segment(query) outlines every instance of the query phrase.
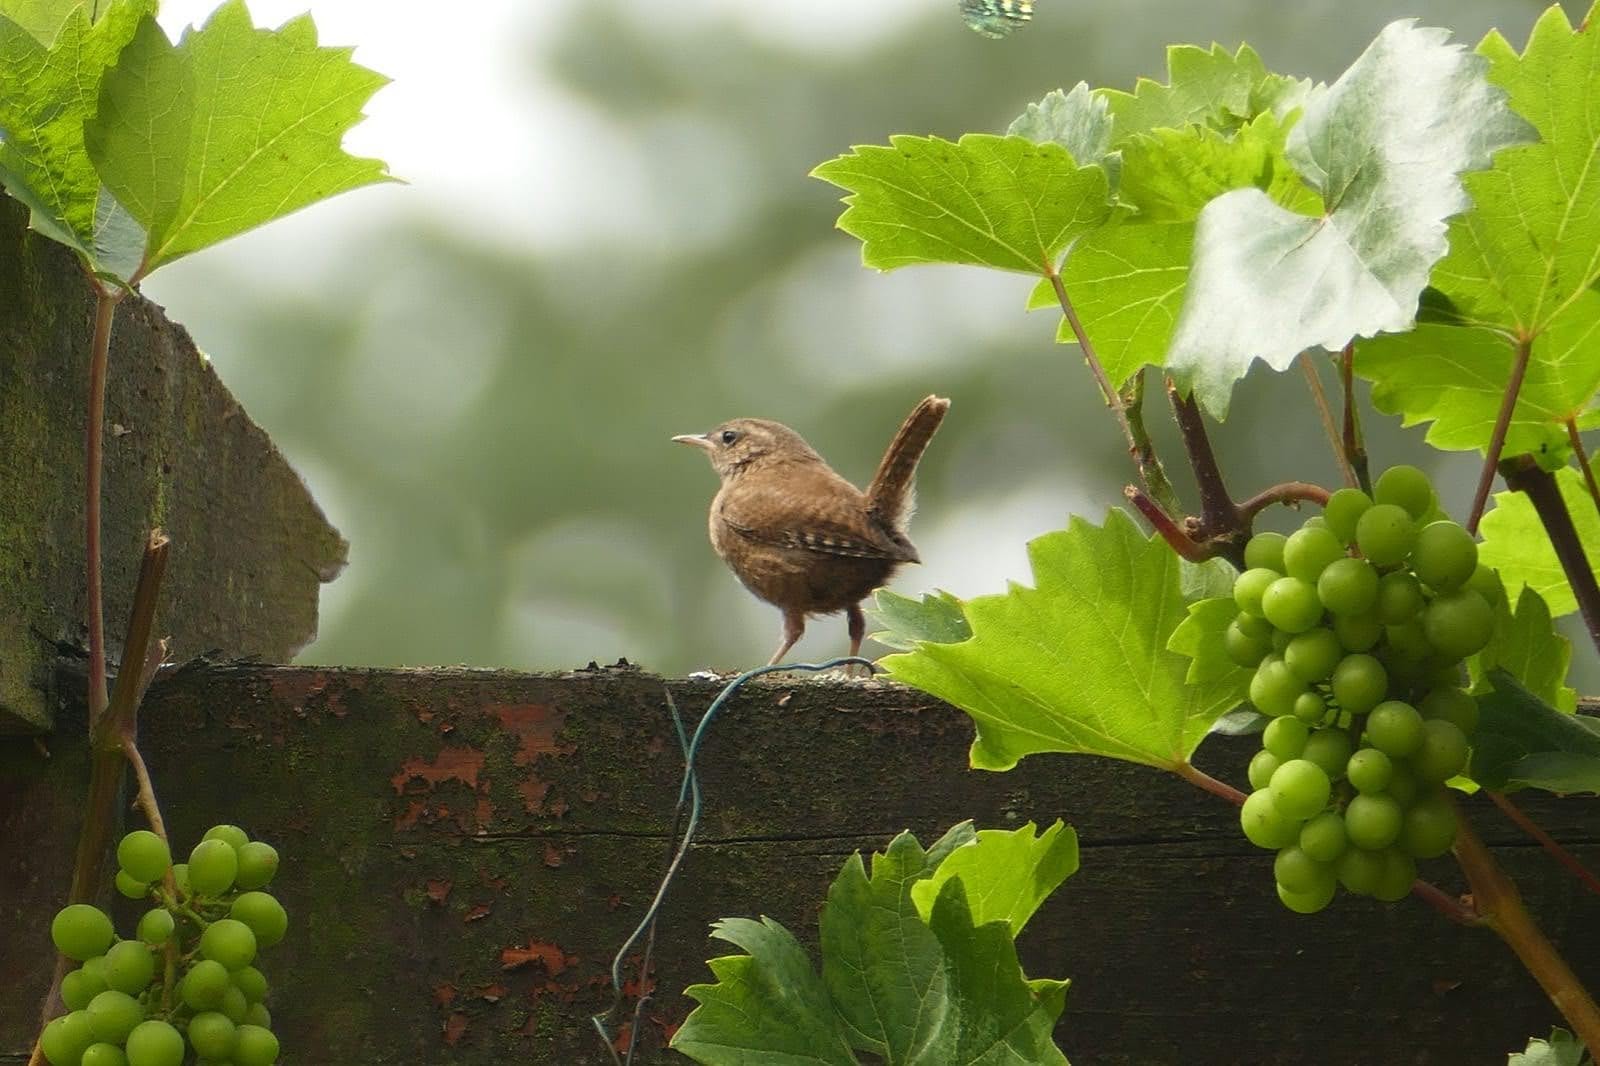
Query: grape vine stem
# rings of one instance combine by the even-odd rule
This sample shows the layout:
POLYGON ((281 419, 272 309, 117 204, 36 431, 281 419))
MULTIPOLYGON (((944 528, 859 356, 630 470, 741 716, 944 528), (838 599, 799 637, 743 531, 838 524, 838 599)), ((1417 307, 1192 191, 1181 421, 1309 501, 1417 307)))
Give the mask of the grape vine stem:
POLYGON ((1052 268, 1047 273, 1065 318, 1073 332, 1085 360, 1097 382, 1107 405, 1111 410, 1124 435, 1129 455, 1133 460, 1146 489, 1158 500, 1170 501, 1170 505, 1176 505, 1175 493, 1165 474, 1147 434, 1140 433, 1136 433, 1122 396, 1110 379, 1077 315, 1058 272, 1052 268))
POLYGON ((1591 892, 1600 895, 1600 880, 1534 821, 1504 793, 1485 789, 1486 793, 1490 799, 1509 819, 1543 847, 1553 858, 1570 872, 1591 892))
POLYGON ((1467 821, 1461 818, 1453 851, 1472 888, 1474 906, 1484 923, 1494 930, 1509 946, 1570 1025, 1577 1038, 1590 1048, 1600 1047, 1600 1008, 1528 913, 1517 890, 1467 821))
POLYGON ((116 308, 122 297, 122 291, 95 281, 96 303, 94 325, 91 343, 85 439, 85 481, 86 619, 89 659, 88 690, 89 721, 92 728, 107 702, 107 674, 104 629, 102 550, 101 539, 101 496, 106 384, 111 333, 116 308))
POLYGON ((1349 487, 1358 487, 1358 480, 1354 469, 1342 445, 1341 435, 1312 355, 1304 353, 1299 360, 1323 428, 1341 472, 1345 485, 1349 487))
POLYGON ((1600 651, 1600 586, 1553 474, 1542 469, 1532 457, 1524 455, 1508 459, 1500 465, 1500 472, 1511 489, 1525 493, 1533 505, 1561 566, 1580 609, 1587 630, 1596 649, 1600 651))
POLYGON ((1157 532, 1179 556, 1191 562, 1203 562, 1212 557, 1213 553, 1207 546, 1196 542, 1184 528, 1142 489, 1130 485, 1124 487, 1124 495, 1140 512, 1157 532))
POLYGON ((1368 464, 1355 403, 1354 386, 1354 342, 1344 346, 1339 358, 1340 376, 1344 403, 1342 432, 1345 463, 1355 474, 1358 486, 1370 495, 1372 488, 1368 464))
POLYGON ((1237 806, 1241 806, 1247 797, 1244 793, 1230 785, 1213 777, 1198 769, 1185 760, 1172 767, 1173 772, 1190 783, 1237 806))
POLYGON ((1504 448, 1505 440, 1530 360, 1532 339, 1524 336, 1516 344, 1513 367, 1491 435, 1466 527, 1470 533, 1476 534, 1504 448))
POLYGON ((1600 484, 1598 484, 1585 448, 1575 419, 1569 417, 1565 422, 1568 433, 1569 441, 1582 473, 1592 501, 1596 504, 1596 509, 1600 511, 1600 484))
POLYGON ((1286 482, 1269 488, 1239 503, 1238 509, 1244 517, 1251 518, 1269 506, 1275 504, 1308 501, 1325 507, 1331 495, 1327 488, 1304 482, 1286 482))

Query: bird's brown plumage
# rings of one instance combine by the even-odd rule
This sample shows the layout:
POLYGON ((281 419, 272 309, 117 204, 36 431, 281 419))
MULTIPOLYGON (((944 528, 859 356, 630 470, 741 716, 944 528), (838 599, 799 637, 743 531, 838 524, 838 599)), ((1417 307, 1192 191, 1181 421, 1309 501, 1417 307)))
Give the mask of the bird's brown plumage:
POLYGON ((705 449, 723 483, 710 509, 710 538, 715 549, 748 589, 784 611, 784 640, 770 662, 777 663, 802 634, 806 615, 847 611, 852 655, 857 654, 865 629, 859 603, 905 563, 921 561, 907 534, 916 466, 949 407, 949 400, 928 396, 910 413, 891 443, 865 493, 837 474, 796 432, 778 423, 760 419, 733 419, 707 433, 673 438, 705 449))

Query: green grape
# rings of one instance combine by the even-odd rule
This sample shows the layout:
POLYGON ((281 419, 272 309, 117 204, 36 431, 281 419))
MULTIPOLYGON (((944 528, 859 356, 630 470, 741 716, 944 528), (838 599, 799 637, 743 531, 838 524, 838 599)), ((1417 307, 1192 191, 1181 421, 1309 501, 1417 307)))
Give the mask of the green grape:
POLYGON ((1276 850, 1295 842, 1300 831, 1301 820, 1286 817, 1277 807, 1268 788, 1251 792, 1240 809, 1240 819, 1242 831, 1250 842, 1261 848, 1276 850))
POLYGON ((70 971, 64 975, 61 986, 61 994, 64 1004, 71 1010, 81 1010, 86 1008, 91 1000, 107 988, 103 980, 81 968, 70 971))
POLYGON ((1323 910, 1331 901, 1335 892, 1335 884, 1332 878, 1309 893, 1295 893, 1290 891, 1281 884, 1276 886, 1280 901, 1290 910, 1303 914, 1312 914, 1323 910))
POLYGON ((1279 850, 1274 863, 1274 876, 1278 883, 1291 892, 1298 894, 1310 892, 1320 888, 1324 882, 1332 883, 1335 878, 1331 866, 1313 859, 1297 845, 1291 845, 1279 850))
POLYGON ((52 920, 51 931, 52 940, 58 950, 69 958, 82 961, 104 953, 110 945, 115 935, 110 918, 102 911, 92 905, 78 903, 62 908, 52 920))
POLYGON ((188 863, 179 863, 172 867, 174 882, 177 889, 181 896, 188 897, 193 895, 193 890, 188 878, 188 863))
POLYGON ((1327 806, 1332 785, 1325 770, 1306 759, 1292 759, 1285 762, 1274 772, 1269 785, 1269 791, 1276 807, 1286 817, 1302 820, 1310 818, 1327 806))
POLYGON ((194 964, 180 982, 179 991, 185 1003, 193 1009, 203 1011, 219 1007, 228 989, 233 987, 227 968, 218 962, 207 959, 194 964))
POLYGON ((1453 722, 1434 719, 1421 722, 1421 741, 1412 759, 1412 764, 1419 779, 1424 782, 1440 783, 1461 772, 1465 766, 1468 757, 1469 743, 1464 733, 1453 722))
POLYGON ((117 856, 120 867, 134 879, 148 884, 162 879, 170 865, 171 857, 167 844, 155 833, 143 829, 130 832, 118 843, 117 856))
POLYGON ((233 886, 237 872, 237 851, 228 841, 217 838, 208 838, 199 843, 190 854, 188 866, 189 881, 198 896, 220 896, 233 886))
POLYGON ((280 902, 271 894, 261 891, 251 891, 241 894, 233 903, 229 912, 232 917, 246 924, 254 933, 261 948, 271 947, 279 942, 287 930, 289 917, 280 902))
POLYGON ((234 1066, 271 1066, 277 1059, 279 1052, 279 1042, 273 1033, 263 1027, 247 1024, 239 1027, 233 1058, 234 1066))
POLYGON ((1409 808, 1404 814, 1400 841, 1405 851, 1415 858, 1435 858, 1447 852, 1453 844, 1457 831, 1457 815, 1447 796, 1436 790, 1409 808))
POLYGON ((1296 718, 1309 725, 1314 725, 1322 721, 1327 712, 1326 702, 1317 692, 1307 691, 1296 697, 1291 713, 1296 718))
POLYGON ((1360 895, 1371 895, 1377 888, 1386 865, 1381 852, 1366 851, 1356 847, 1348 847, 1336 862, 1336 871, 1339 882, 1350 892, 1360 895))
POLYGON ((84 1052, 78 1066, 127 1066, 127 1060, 122 1048, 113 1043, 99 1042, 89 1046, 84 1052))
POLYGON ((1493 606, 1497 607, 1506 601, 1506 589, 1496 570, 1480 564, 1474 570, 1465 587, 1478 592, 1493 606))
POLYGON ((236 1032, 235 1023, 216 1010, 197 1013, 190 1021, 188 1027, 188 1041, 199 1056, 216 1060, 227 1060, 232 1054, 236 1032))
POLYGON ((133 1028, 145 1019, 145 1008, 130 995, 118 990, 107 990, 96 995, 85 1010, 97 1040, 120 1045, 125 1041, 133 1028))
POLYGON ((1346 830, 1350 843, 1363 849, 1376 850, 1390 846, 1399 835, 1402 818, 1401 806, 1391 795, 1384 793, 1360 793, 1350 800, 1345 811, 1346 830))
POLYGON ((1391 700, 1380 704, 1370 712, 1366 725, 1366 734, 1371 745, 1392 758, 1404 758, 1417 751, 1422 741, 1422 718, 1415 708, 1403 701, 1391 700))
POLYGON ((175 929, 175 922, 170 912, 163 908, 155 908, 148 911, 141 917, 137 926, 137 935, 139 940, 152 945, 161 945, 171 938, 175 929))
POLYGON ((118 942, 107 951, 105 975, 109 988, 133 995, 140 993, 152 982, 155 970, 154 956, 146 944, 138 940, 118 942))
POLYGON ((1294 577, 1284 577, 1271 582, 1261 597, 1261 612, 1267 620, 1280 630, 1290 634, 1303 632, 1316 626, 1322 617, 1323 610, 1313 583, 1294 577))
POLYGON ((230 824, 220 824, 210 828, 203 836, 203 840, 221 840, 227 843, 237 852, 249 839, 248 834, 240 827, 230 824))
POLYGON ((266 978, 258 969, 252 966, 246 966, 230 974, 230 978, 246 997, 247 1002, 254 1004, 264 999, 268 987, 266 978))
POLYGON ((39 1041, 41 1050, 52 1066, 78 1066, 85 1050, 96 1041, 92 1027, 86 1011, 77 1010, 48 1022, 42 1032, 39 1041))
POLYGON ((1462 587, 1468 582, 1477 568, 1478 548, 1471 535, 1460 524, 1446 520, 1429 523, 1419 531, 1410 559, 1411 569, 1422 582, 1437 591, 1446 592, 1462 587))
POLYGON ((1358 522, 1362 514, 1372 506, 1372 499, 1359 489, 1346 487, 1335 491, 1330 497, 1323 514, 1328 528, 1344 545, 1355 543, 1358 522))
POLYGON ((1335 534, 1325 528, 1305 527, 1288 537, 1283 551, 1285 571, 1288 575, 1314 584, 1326 567, 1334 561, 1345 557, 1345 551, 1335 534))
POLYGON ((1262 735, 1263 748, 1281 761, 1287 761, 1299 757, 1305 746, 1310 731, 1304 723, 1293 717, 1279 717, 1268 723, 1262 735))
POLYGON ((1385 626, 1385 636, 1387 644, 1386 654, 1391 661, 1399 663, 1410 663, 1419 665, 1433 653, 1433 649, 1420 622, 1413 620, 1403 624, 1385 626))
POLYGON ((1304 746, 1301 757, 1319 766, 1331 780, 1338 780, 1345 772, 1352 749, 1352 743, 1347 732, 1338 727, 1320 729, 1311 734, 1304 746))
POLYGON ((1416 532, 1411 516, 1400 506, 1378 503, 1364 513, 1357 523, 1357 545, 1364 556, 1376 567, 1387 568, 1401 563, 1410 552, 1416 532))
POLYGON ((219 1011, 236 1024, 243 1022, 248 1012, 248 1002, 242 990, 231 984, 224 994, 219 1011))
MULTIPOLYGON (((1249 634, 1236 621, 1229 624, 1224 633, 1224 648, 1230 660, 1242 667, 1252 668, 1258 665, 1271 651, 1270 638, 1260 638, 1249 634)), ((241 887, 260 887, 260 885, 243 886, 243 879, 245 875, 241 870, 241 887)), ((1240 618, 1249 618, 1241 613, 1240 618)))
POLYGON ((249 841, 239 849, 236 886, 248 890, 261 888, 270 882, 275 875, 279 865, 279 855, 272 846, 262 841, 249 841))
POLYGON ((1486 646, 1493 635, 1495 618, 1493 609, 1481 595, 1469 588, 1437 595, 1423 613, 1423 625, 1429 641, 1440 654, 1452 659, 1460 659, 1476 653, 1486 646))
POLYGON ((257 950, 257 936, 250 926, 244 922, 233 918, 219 919, 207 927, 201 935, 199 948, 205 958, 220 963, 230 971, 252 963, 257 950))
POLYGON ((1253 640, 1270 643, 1276 631, 1273 626, 1262 617, 1240 613, 1231 624, 1237 626, 1242 633, 1253 640))
POLYGON ((271 1017, 270 1012, 262 1002, 251 1003, 245 1017, 243 1024, 255 1025, 265 1029, 271 1029, 271 1017))
POLYGON ((1404 571, 1395 571, 1381 576, 1378 585, 1376 607, 1378 618, 1387 625, 1399 625, 1413 620, 1423 608, 1425 600, 1420 582, 1411 573, 1404 571))
POLYGON ((1381 622, 1375 615, 1345 616, 1336 615, 1333 621, 1334 632, 1347 652, 1366 652, 1373 648, 1383 636, 1384 628, 1381 622))
POLYGON ((1343 854, 1347 846, 1347 836, 1342 816, 1335 811, 1326 811, 1311 819, 1302 827, 1299 837, 1299 849, 1311 859, 1321 863, 1333 863, 1343 854))
POLYGON ((83 961, 81 968, 84 973, 91 976, 94 981, 98 982, 99 986, 96 991, 103 991, 107 987, 106 980, 106 962, 104 954, 89 958, 83 961))
POLYGON ((1264 749, 1256 752, 1248 765, 1247 772, 1247 777, 1253 789, 1265 789, 1270 782, 1271 775, 1283 761, 1271 752, 1264 749))
POLYGON ((1479 714, 1476 700, 1468 693, 1455 686, 1441 686, 1433 689, 1421 702, 1418 709, 1425 718, 1451 722, 1466 735, 1470 736, 1476 729, 1479 714))
MULTIPOLYGON (((1271 629, 1270 643, 1274 654, 1281 659, 1284 651, 1295 634, 1280 630, 1275 627, 1271 629)), ((1270 622, 1266 624, 1271 626, 1270 622)))
POLYGON ((180 1066, 185 1054, 184 1041, 178 1030, 168 1023, 160 1020, 149 1020, 138 1025, 127 1038, 126 1049, 128 1066, 180 1066))
POLYGON ((1377 793, 1385 791, 1389 787, 1393 774, 1393 764, 1386 754, 1375 748, 1362 748, 1350 756, 1346 766, 1346 775, 1352 786, 1362 793, 1377 793))
POLYGON ((1410 893, 1411 887, 1416 878, 1416 868, 1414 860, 1408 855, 1397 849, 1390 848, 1383 852, 1384 869, 1372 894, 1384 902, 1394 902, 1404 898, 1410 893))
POLYGON ((1318 627, 1296 635, 1289 642, 1284 651, 1284 662, 1299 679, 1308 683, 1328 679, 1342 656, 1343 650, 1338 638, 1331 629, 1318 627))
POLYGON ((126 898, 138 900, 145 898, 149 892, 149 885, 134 878, 124 870, 119 870, 114 877, 114 885, 118 893, 126 898))
POLYGON ((1266 589, 1283 576, 1279 572, 1262 568, 1246 570, 1235 580, 1233 591, 1234 600, 1240 611, 1249 616, 1264 617, 1262 602, 1266 589))
POLYGON ((1324 517, 1320 515, 1314 515, 1306 519, 1302 524, 1302 528, 1317 529, 1327 529, 1328 527, 1324 517))
POLYGON ((1372 656, 1358 653, 1345 656, 1335 669, 1332 678, 1332 690, 1334 698, 1344 710, 1354 714, 1362 714, 1377 706, 1387 692, 1388 676, 1381 663, 1372 656))
POLYGON ((1292 713, 1295 700, 1307 687, 1295 676, 1280 659, 1270 658, 1260 664, 1252 677, 1248 691, 1251 703, 1264 714, 1277 717, 1292 713))
POLYGON ((1407 762, 1397 762, 1394 766, 1387 792, 1402 808, 1409 808, 1416 799, 1421 789, 1419 781, 1407 762))
POLYGON ((1435 506, 1436 498, 1430 482, 1426 474, 1414 466, 1400 465, 1386 470, 1379 477, 1374 486, 1373 498, 1379 504, 1397 505, 1407 511, 1411 518, 1419 519, 1428 514, 1435 506))
POLYGON ((1317 592, 1324 606, 1336 616, 1362 615, 1370 611, 1377 601, 1380 580, 1377 572, 1369 562, 1363 559, 1341 557, 1333 561, 1322 571, 1317 580, 1317 592))
POLYGON ((1284 550, 1287 539, 1283 534, 1275 532, 1264 532, 1253 535, 1245 545, 1244 560, 1247 569, 1268 569, 1281 574, 1285 572, 1284 557, 1284 550))

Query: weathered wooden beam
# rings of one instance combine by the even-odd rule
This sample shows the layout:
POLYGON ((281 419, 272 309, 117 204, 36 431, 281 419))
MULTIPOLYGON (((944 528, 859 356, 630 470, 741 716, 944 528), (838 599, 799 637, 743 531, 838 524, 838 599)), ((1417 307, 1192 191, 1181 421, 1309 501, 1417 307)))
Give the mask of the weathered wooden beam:
MULTIPOLYGON (((175 655, 185 657, 212 651, 282 662, 315 635, 319 585, 339 573, 347 548, 268 437, 250 421, 188 336, 147 299, 130 297, 117 310, 109 362, 103 520, 107 640, 117 658, 146 533, 162 525, 174 540, 160 614, 161 632, 172 636, 175 655)), ((0 196, 0 733, 49 729, 56 644, 83 644, 85 585, 82 504, 89 344, 94 300, 78 263, 66 249, 25 229, 26 211, 14 200, 0 196)))
MULTIPOLYGON (((626 668, 540 676, 468 671, 373 671, 198 664, 156 682, 142 711, 142 739, 174 836, 185 851, 211 823, 233 821, 279 846, 285 861, 276 885, 292 916, 291 935, 263 961, 289 1062, 324 1064, 609 1063, 586 1020, 610 1001, 605 968, 657 886, 681 765, 663 693, 696 718, 719 688, 711 681, 667 681, 626 668)), ((710 731, 701 766, 706 806, 701 838, 667 904, 658 943, 658 991, 646 1010, 647 1062, 675 1060, 658 1046, 690 1008, 680 989, 707 976, 707 924, 720 916, 771 914, 813 945, 823 891, 849 852, 877 848, 908 826, 926 841, 965 817, 994 828, 1063 817, 1081 834, 1083 865, 1024 931, 1023 954, 1031 975, 1073 978, 1058 1038, 1073 1061, 1100 1064, 1376 1063, 1489 1064, 1560 1019, 1492 933, 1455 926, 1413 900, 1392 906, 1343 898, 1317 918, 1287 913, 1272 894, 1270 857, 1241 840, 1232 807, 1154 770, 1084 757, 1036 757, 1006 775, 967 770, 968 719, 922 694, 879 682, 754 683, 710 731)), ((75 726, 49 739, 49 759, 23 738, 0 740, 0 1062, 20 1060, 49 970, 47 922, 67 883, 86 758, 75 726)), ((1525 889, 1533 910, 1590 986, 1600 983, 1600 898, 1589 895, 1481 800, 1466 802, 1474 821, 1525 889)), ((1527 809, 1589 864, 1600 863, 1600 803, 1527 797, 1527 809)), ((1201 751, 1201 765, 1237 782, 1251 742, 1215 738, 1201 751)), ((1452 863, 1424 864, 1447 891, 1461 889, 1452 863)))

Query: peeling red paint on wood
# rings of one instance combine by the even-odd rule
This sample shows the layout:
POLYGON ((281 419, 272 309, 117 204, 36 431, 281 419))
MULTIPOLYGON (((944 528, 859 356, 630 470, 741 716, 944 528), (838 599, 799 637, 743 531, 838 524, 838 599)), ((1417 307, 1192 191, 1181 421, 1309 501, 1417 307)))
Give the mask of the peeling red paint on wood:
POLYGON ((431 879, 426 882, 425 888, 428 898, 435 904, 443 904, 451 892, 453 884, 450 880, 436 879, 431 879))
POLYGON ((456 1012, 449 1015, 443 1027, 443 1038, 445 1043, 450 1046, 455 1046, 465 1034, 468 1027, 469 1020, 467 1015, 461 1012, 456 1012))
POLYGON ((564 860, 564 856, 562 850, 553 844, 545 844, 543 864, 547 867, 552 868, 557 868, 561 866, 564 860))
POLYGON ((475 904, 467 909, 463 915, 463 922, 468 923, 480 920, 486 917, 490 914, 492 909, 490 905, 486 904, 475 904))
POLYGON ((406 760, 391 780, 396 793, 417 792, 411 782, 421 780, 424 791, 445 782, 456 781, 476 790, 485 759, 484 753, 476 748, 460 745, 446 745, 431 759, 420 756, 414 756, 406 760))
POLYGON ((433 991, 433 998, 436 1004, 442 1007, 449 1006, 457 998, 457 989, 453 984, 445 983, 435 987, 433 991))
POLYGON ((569 966, 577 963, 577 957, 568 955, 557 944, 530 940, 526 947, 516 946, 503 948, 500 954, 502 969, 513 970, 537 962, 541 963, 548 974, 553 977, 561 975, 569 966))
POLYGON ((504 984, 495 982, 480 989, 476 994, 477 998, 484 1000, 490 1003, 496 1003, 505 996, 508 990, 504 984))

